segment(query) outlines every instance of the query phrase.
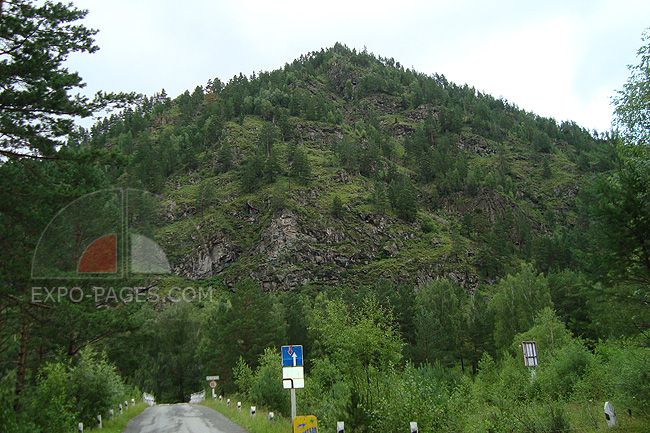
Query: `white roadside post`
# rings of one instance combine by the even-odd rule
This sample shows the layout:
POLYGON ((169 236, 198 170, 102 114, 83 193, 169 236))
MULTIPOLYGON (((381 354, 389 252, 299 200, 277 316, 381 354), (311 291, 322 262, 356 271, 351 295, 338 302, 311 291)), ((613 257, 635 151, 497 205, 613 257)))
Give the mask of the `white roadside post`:
POLYGON ((274 412, 269 412, 268 415, 268 420, 271 421, 273 420, 274 416, 274 412))
POLYGON ((291 414, 292 420, 297 416, 295 388, 304 388, 304 374, 303 351, 301 345, 296 345, 294 346, 282 346, 281 350, 283 371, 283 388, 291 390, 291 414))
POLYGON ((132 406, 135 405, 135 400, 133 397, 131 400, 131 404, 132 406))
POLYGON ((237 407, 238 411, 241 411, 241 401, 238 401, 237 403, 237 407))
POLYGON ((337 433, 344 433, 344 422, 342 421, 338 421, 336 427, 336 429, 337 433))
POLYGON ((112 418, 114 417, 114 411, 115 410, 111 409, 109 411, 109 417, 112 418))
POLYGON ((120 415, 124 414, 123 413, 123 410, 121 402, 118 406, 119 407, 120 415))
POLYGON ((142 394, 142 399, 144 403, 145 403, 150 407, 154 406, 155 404, 155 399, 153 395, 145 393, 142 394))
POLYGON ((81 433, 83 433, 83 423, 79 422, 77 428, 78 426, 78 431, 81 433))
POLYGON ((255 406, 251 406, 250 409, 250 415, 253 419, 255 417, 256 413, 256 408, 255 406))
POLYGON ((102 418, 101 414, 99 415, 97 415, 98 428, 101 429, 102 429, 102 418))
POLYGON ((124 401, 124 406, 125 410, 128 410, 128 402, 126 401, 124 401))
POLYGON ((205 399, 205 389, 201 391, 196 393, 191 394, 189 403, 192 404, 198 404, 204 401, 205 399))
POLYGON ((607 423, 609 428, 614 428, 617 424, 617 419, 614 408, 609 402, 606 402, 604 406, 605 416, 607 423))
POLYGON ((413 433, 418 433, 418 427, 417 422, 410 422, 410 432, 413 433))

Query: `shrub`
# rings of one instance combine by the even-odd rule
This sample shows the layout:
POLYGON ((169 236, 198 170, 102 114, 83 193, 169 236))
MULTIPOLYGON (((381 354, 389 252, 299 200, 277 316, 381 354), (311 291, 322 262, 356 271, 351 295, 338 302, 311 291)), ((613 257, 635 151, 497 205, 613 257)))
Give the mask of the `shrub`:
POLYGON ((70 432, 78 422, 82 422, 86 425, 94 425, 97 415, 104 414, 124 397, 125 388, 122 380, 115 368, 107 359, 104 353, 99 354, 90 348, 85 348, 80 354, 78 361, 74 365, 66 361, 45 364, 38 373, 37 385, 31 393, 26 410, 30 415, 33 422, 44 431, 51 432, 70 432))
POLYGON ((650 412, 650 348, 637 345, 635 341, 622 340, 601 342, 597 345, 594 358, 591 363, 587 366, 584 380, 579 384, 578 388, 585 397, 612 401, 615 407, 630 408, 634 412, 639 412, 647 416, 650 412))
POLYGON ((276 348, 266 348, 259 360, 260 366, 254 370, 241 358, 239 360, 234 370, 235 382, 242 397, 251 401, 251 402, 277 412, 289 414, 290 412, 289 392, 282 387, 282 370, 278 368, 278 354, 276 348))
POLYGON ((243 357, 240 356, 239 360, 233 370, 233 374, 236 386, 239 393, 246 399, 250 398, 251 393, 253 385, 253 372, 250 366, 244 361, 243 357))
POLYGON ((255 403, 278 412, 285 414, 290 414, 290 392, 282 387, 282 370, 278 368, 278 354, 276 348, 266 348, 259 361, 260 365, 255 371, 253 378, 251 394, 252 399, 255 403))
POLYGON ((371 412, 370 432, 405 431, 409 421, 416 421, 420 430, 424 432, 445 429, 451 421, 447 410, 449 399, 449 391, 448 386, 451 381, 447 371, 438 365, 433 366, 427 365, 417 368, 409 363, 403 371, 391 370, 382 374, 378 379, 379 385, 374 399, 374 406, 371 412))
POLYGON ((38 376, 38 385, 34 388, 30 411, 32 420, 44 431, 55 433, 69 432, 73 427, 78 416, 77 401, 73 392, 68 367, 62 363, 49 363, 40 369, 38 376))
POLYGON ((546 398, 555 399, 568 396, 574 391, 576 386, 582 378, 585 373, 593 355, 584 346, 580 341, 574 340, 557 351, 554 354, 548 361, 547 365, 541 367, 538 376, 541 390, 546 398))
POLYGON ((106 413, 111 407, 120 402, 125 392, 124 384, 114 365, 109 362, 104 353, 98 353, 90 348, 86 348, 81 352, 78 364, 70 371, 70 391, 76 398, 79 415, 78 420, 86 425, 91 425, 95 420, 97 415, 106 413))

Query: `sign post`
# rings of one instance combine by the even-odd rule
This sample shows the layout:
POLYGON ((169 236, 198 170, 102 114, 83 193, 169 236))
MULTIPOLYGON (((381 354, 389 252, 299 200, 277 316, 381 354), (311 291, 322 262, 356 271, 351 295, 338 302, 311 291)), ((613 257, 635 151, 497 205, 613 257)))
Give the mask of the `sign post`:
POLYGON ((210 382, 209 383, 209 387, 211 388, 212 396, 213 399, 216 399, 216 392, 215 390, 217 386, 217 380, 218 382, 220 376, 217 375, 213 376, 206 376, 206 381, 210 382))
POLYGON ((302 345, 298 345, 296 346, 284 346, 281 348, 283 372, 283 389, 291 389, 291 415, 292 419, 296 418, 296 403, 295 388, 304 388, 304 377, 303 356, 302 345))

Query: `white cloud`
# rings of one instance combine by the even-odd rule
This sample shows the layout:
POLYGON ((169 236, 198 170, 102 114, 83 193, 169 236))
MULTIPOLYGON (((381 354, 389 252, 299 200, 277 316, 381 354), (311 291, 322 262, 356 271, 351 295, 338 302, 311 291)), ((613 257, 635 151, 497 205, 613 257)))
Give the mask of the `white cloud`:
POLYGON ((366 2, 349 0, 334 0, 330 2, 268 1, 234 1, 186 0, 182 3, 165 0, 114 0, 110 2, 76 0, 74 5, 91 10, 85 24, 100 30, 97 40, 101 50, 93 55, 73 55, 70 68, 77 69, 88 84, 89 94, 97 90, 131 90, 151 94, 164 87, 172 97, 216 77, 226 81, 236 74, 278 68, 302 54, 341 42, 358 49, 365 47, 379 56, 393 57, 404 65, 425 73, 441 73, 459 84, 466 83, 497 97, 502 96, 524 109, 561 120, 572 119, 589 128, 608 129, 612 111, 608 98, 627 78, 626 64, 632 63, 650 10, 650 3, 637 0, 559 1, 529 3, 513 0, 482 2, 470 0, 429 2, 416 0, 366 2))
POLYGON ((563 94, 570 90, 570 84, 575 67, 571 48, 572 30, 566 18, 562 17, 548 22, 539 23, 517 32, 506 32, 493 36, 488 35, 471 51, 460 53, 442 66, 448 78, 461 84, 465 83, 497 96, 502 96, 523 107, 527 105, 548 99, 549 94, 563 94))

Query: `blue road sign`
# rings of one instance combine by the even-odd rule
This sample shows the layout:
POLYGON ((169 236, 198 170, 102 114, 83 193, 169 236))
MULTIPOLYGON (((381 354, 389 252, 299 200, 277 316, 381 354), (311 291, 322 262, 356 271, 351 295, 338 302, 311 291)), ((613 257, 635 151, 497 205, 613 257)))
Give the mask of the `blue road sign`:
POLYGON ((288 367, 303 366, 303 354, 301 345, 294 346, 282 346, 281 353, 282 351, 282 367, 288 367))

